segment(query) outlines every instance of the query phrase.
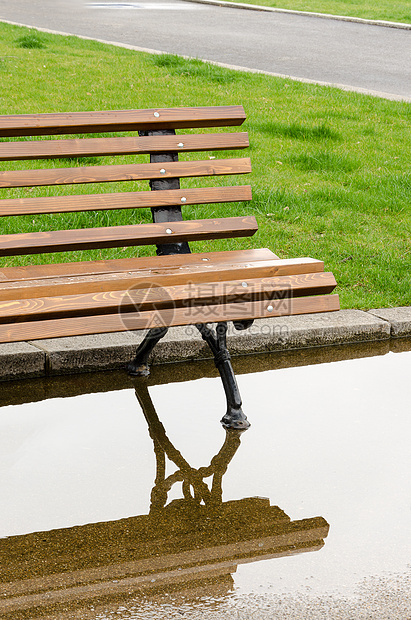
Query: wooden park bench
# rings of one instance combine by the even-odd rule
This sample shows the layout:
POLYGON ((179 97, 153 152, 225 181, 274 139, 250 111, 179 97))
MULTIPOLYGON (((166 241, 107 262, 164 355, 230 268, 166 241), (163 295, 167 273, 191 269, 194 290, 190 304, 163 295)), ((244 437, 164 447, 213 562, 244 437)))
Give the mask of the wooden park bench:
POLYGON ((212 349, 228 397, 228 414, 223 418, 227 426, 247 427, 226 344, 227 321, 233 321, 237 330, 249 327, 255 318, 339 310, 338 295, 328 296, 336 284, 332 273, 324 273, 323 261, 306 258, 281 260, 268 249, 243 249, 192 254, 187 242, 251 236, 258 230, 254 216, 182 220, 182 207, 189 219, 194 205, 248 201, 252 198, 249 185, 221 185, 180 188, 180 179, 245 174, 251 171, 249 158, 208 158, 177 160, 184 153, 243 149, 249 145, 246 132, 193 134, 192 129, 241 125, 246 118, 242 106, 211 107, 39 114, 0 116, 0 161, 17 163, 22 160, 46 160, 46 169, 34 161, 26 170, 12 169, 15 164, 6 164, 7 169, 0 172, 0 186, 6 195, 0 202, 0 216, 32 216, 40 214, 129 209, 129 225, 60 230, 51 229, 0 235, 0 257, 146 245, 157 246, 157 255, 117 259, 18 265, 0 268, 0 343, 131 330, 150 329, 129 367, 130 374, 148 374, 147 356, 169 327, 194 324, 212 349), (94 193, 72 194, 75 185, 149 180, 151 191, 118 191, 110 193, 93 184, 94 193), (129 155, 128 163, 97 165, 73 165, 73 159, 109 157, 129 155), (136 224, 141 208, 151 208, 153 222, 136 224), (150 154, 150 163, 132 162, 143 154, 150 154), (68 159, 66 167, 50 160, 68 159), (33 197, 35 187, 46 187, 37 194, 33 197), (209 326, 218 323, 215 331, 209 326))

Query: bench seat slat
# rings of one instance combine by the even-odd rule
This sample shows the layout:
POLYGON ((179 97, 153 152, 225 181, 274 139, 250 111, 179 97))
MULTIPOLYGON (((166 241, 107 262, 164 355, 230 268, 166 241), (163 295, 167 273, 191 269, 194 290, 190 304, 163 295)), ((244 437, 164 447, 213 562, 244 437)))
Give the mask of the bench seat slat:
POLYGON ((332 311, 339 309, 338 295, 322 295, 314 297, 304 297, 292 299, 286 305, 283 300, 267 302, 268 301, 243 302, 206 306, 193 318, 193 308, 169 308, 162 310, 148 310, 144 312, 131 312, 124 315, 114 314, 83 317, 72 317, 29 322, 0 325, 0 342, 11 342, 78 335, 92 334, 145 329, 162 325, 170 326, 189 325, 194 323, 209 323, 221 321, 240 320, 278 316, 332 311), (268 305, 273 307, 272 311, 267 310, 268 305))
POLYGON ((92 261, 84 261, 69 263, 46 263, 38 265, 28 265, 16 267, 8 267, 0 268, 0 289, 2 282, 8 282, 52 278, 108 274, 113 274, 119 272, 142 270, 153 269, 178 269, 192 265, 203 267, 205 263, 211 265, 244 263, 248 264, 258 261, 263 261, 279 259, 272 251, 266 248, 252 249, 197 253, 170 255, 135 257, 119 259, 111 259, 92 261))
POLYGON ((291 297, 295 297, 330 293, 337 284, 332 273, 312 273, 290 276, 279 276, 275 278, 263 278, 206 283, 144 288, 132 288, 128 290, 91 293, 32 299, 0 301, 0 323, 5 321, 53 316, 87 315, 114 312, 119 308, 123 311, 136 310, 140 312, 149 309, 225 303, 239 301, 252 301, 260 299, 284 298, 288 304, 291 297))
POLYGON ((0 142, 0 161, 30 160, 48 158, 83 157, 130 154, 144 154, 160 152, 192 152, 209 151, 228 149, 243 149, 249 146, 248 134, 244 132, 231 133, 195 134, 134 137, 45 140, 39 140, 16 142, 0 142))
POLYGON ((6 171, 0 172, 0 188, 34 187, 73 184, 87 184, 91 183, 175 178, 243 174, 251 172, 251 163, 249 158, 237 158, 235 159, 203 160, 196 161, 141 164, 133 164, 94 166, 71 168, 57 168, 22 171, 6 171))
POLYGON ((139 192, 130 192, 46 197, 0 200, 0 216, 6 216, 47 213, 55 213, 98 210, 149 208, 161 206, 186 205, 244 201, 251 200, 251 186, 222 186, 222 187, 196 188, 180 190, 164 190, 160 192, 143 191, 139 192))
POLYGON ((0 235, 0 256, 7 256, 77 250, 105 248, 171 243, 189 241, 250 236, 258 230, 256 219, 252 216, 199 220, 188 220, 172 222, 109 227, 14 234, 0 235))
POLYGON ((197 107, 163 108, 139 110, 102 111, 88 112, 5 115, 0 115, 0 137, 47 135, 127 131, 191 128, 241 125, 246 118, 243 106, 211 106, 209 107, 197 107))
POLYGON ((178 255, 172 255, 176 260, 176 266, 169 264, 159 268, 153 260, 153 266, 129 271, 105 273, 90 275, 74 275, 51 277, 42 279, 0 282, 0 300, 26 299, 42 297, 121 290, 125 290, 131 287, 147 288, 153 286, 168 286, 191 283, 195 284, 233 280, 324 272, 324 263, 318 260, 307 258, 281 260, 277 259, 241 262, 225 262, 207 261, 196 264, 188 262, 186 264, 177 262, 178 255))

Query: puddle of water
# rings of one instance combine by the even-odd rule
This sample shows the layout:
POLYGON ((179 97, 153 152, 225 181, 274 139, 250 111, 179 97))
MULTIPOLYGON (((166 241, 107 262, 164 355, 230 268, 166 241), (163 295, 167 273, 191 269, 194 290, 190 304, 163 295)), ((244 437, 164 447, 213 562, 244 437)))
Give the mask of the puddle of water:
POLYGON ((226 433, 217 422, 225 411, 222 385, 208 364, 190 367, 188 375, 196 379, 184 382, 185 364, 176 383, 165 384, 167 368, 157 370, 157 383, 131 379, 120 373, 84 376, 26 383, 37 402, 27 403, 20 384, 4 385, 4 402, 15 402, 0 408, 0 537, 0 610, 1 618, 83 619, 226 618, 230 619, 349 618, 407 619, 411 608, 411 490, 409 485, 411 416, 409 380, 411 351, 387 352, 387 343, 379 343, 376 357, 362 357, 366 349, 350 348, 352 359, 344 359, 344 348, 329 348, 335 362, 324 362, 324 350, 295 353, 303 366, 292 366, 289 354, 245 358, 244 371, 252 365, 259 372, 237 375, 245 410, 253 426, 246 433, 226 433), (81 395, 88 384, 102 391, 81 395))

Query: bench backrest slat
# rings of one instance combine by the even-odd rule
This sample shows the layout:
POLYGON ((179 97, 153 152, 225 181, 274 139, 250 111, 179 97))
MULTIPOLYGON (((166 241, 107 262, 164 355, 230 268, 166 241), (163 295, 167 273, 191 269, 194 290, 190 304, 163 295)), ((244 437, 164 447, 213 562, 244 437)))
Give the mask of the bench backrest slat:
POLYGON ((231 159, 169 162, 163 165, 157 164, 131 164, 79 167, 73 168, 57 168, 23 171, 8 171, 0 172, 0 188, 34 187, 41 186, 76 184, 84 184, 106 182, 160 179, 205 176, 213 176, 243 174, 251 172, 251 163, 249 158, 231 159))
POLYGON ((134 154, 144 154, 160 152, 190 152, 209 151, 228 149, 243 149, 249 146, 248 134, 244 132, 236 133, 192 134, 179 135, 107 138, 100 138, 37 140, 32 141, 0 142, 0 161, 30 160, 48 158, 83 157, 134 154))
POLYGON ((236 175, 251 173, 250 158, 231 158, 223 159, 203 156, 198 160, 179 161, 179 154, 202 151, 232 150, 249 146, 247 133, 206 132, 197 136, 190 130, 176 136, 176 129, 206 128, 241 125, 246 118, 242 106, 207 107, 39 114, 0 116, 0 160, 6 162, 0 174, 0 188, 4 197, 0 201, 0 217, 122 209, 151 208, 153 225, 131 223, 129 227, 111 225, 106 228, 67 230, 21 233, 18 224, 11 223, 11 235, 0 235, 0 256, 4 256, 147 245, 157 245, 157 255, 190 253, 188 241, 248 236, 257 230, 256 221, 246 217, 217 220, 183 221, 181 207, 188 205, 251 200, 251 187, 223 186, 181 190, 179 181, 184 178, 236 175), (151 192, 141 191, 132 181, 148 181, 151 192), (81 158, 111 156, 99 165, 81 158), (70 160, 60 163, 47 161, 66 157, 80 159, 74 167, 70 160), (48 186, 47 197, 41 189, 30 194, 23 189, 48 186), (116 182, 111 192, 97 185, 116 182), (150 164, 134 157, 146 154, 150 156, 150 164), (95 184, 88 195, 80 186, 95 184), (22 169, 22 161, 38 160, 22 169), (115 137, 103 135, 109 132, 121 132, 115 137), (131 156, 131 159, 114 159, 114 156, 131 156), (120 133, 130 131, 137 135, 124 136, 120 133), (37 161, 47 160, 41 169, 37 161), (65 133, 68 139, 54 138, 65 133), (120 182, 126 183, 121 189, 120 182))
POLYGON ((150 130, 229 126, 241 125, 245 119, 245 114, 242 106, 219 106, 217 107, 196 107, 116 111, 82 112, 0 116, 0 137, 7 137, 85 133, 98 133, 124 131, 146 131, 150 130))
POLYGON ((247 201, 251 200, 251 186, 228 186, 171 190, 156 192, 147 191, 80 195, 58 196, 16 199, 6 199, 0 201, 0 217, 4 216, 61 213, 66 212, 145 208, 164 207, 173 206, 177 204, 184 206, 200 204, 247 201))
POLYGON ((217 219, 175 221, 168 224, 153 223, 127 226, 115 226, 104 228, 97 228, 0 235, 0 256, 9 256, 89 249, 95 249, 153 244, 179 243, 179 242, 250 236, 254 234, 258 228, 255 218, 250 216, 217 219))

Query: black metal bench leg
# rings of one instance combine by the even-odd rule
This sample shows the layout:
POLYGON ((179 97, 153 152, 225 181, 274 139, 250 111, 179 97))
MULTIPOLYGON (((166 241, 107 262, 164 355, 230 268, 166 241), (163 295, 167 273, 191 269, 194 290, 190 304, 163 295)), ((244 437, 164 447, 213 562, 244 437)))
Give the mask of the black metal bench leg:
POLYGON ((227 401, 227 412, 222 418, 221 422, 225 428, 230 429, 245 430, 249 428, 250 424, 242 410, 242 402, 234 372, 231 363, 231 357, 228 351, 226 341, 227 323, 223 322, 218 324, 215 333, 205 325, 201 324, 195 324, 201 334, 202 338, 206 341, 213 353, 215 364, 220 374, 222 381, 227 401))
POLYGON ((155 346, 168 331, 168 327, 163 327, 159 328, 154 328, 149 330, 144 339, 137 349, 136 356, 132 362, 128 364, 127 370, 130 375, 137 376, 149 376, 150 372, 148 362, 148 358, 155 346))

